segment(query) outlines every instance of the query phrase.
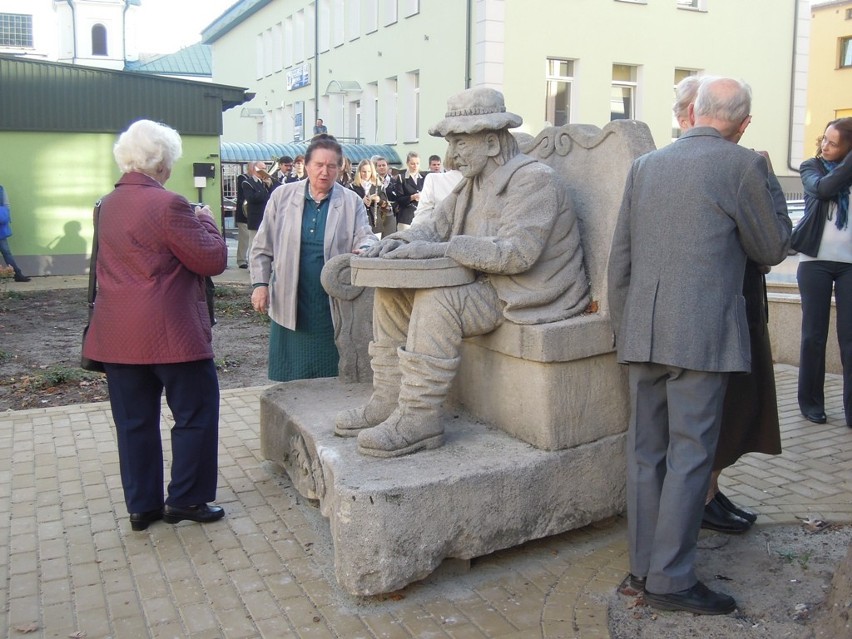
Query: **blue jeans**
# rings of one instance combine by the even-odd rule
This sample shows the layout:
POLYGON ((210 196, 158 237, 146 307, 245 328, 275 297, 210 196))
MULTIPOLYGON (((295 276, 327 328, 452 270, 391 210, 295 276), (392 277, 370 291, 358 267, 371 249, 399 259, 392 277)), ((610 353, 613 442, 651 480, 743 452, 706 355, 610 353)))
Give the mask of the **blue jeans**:
POLYGON ((21 270, 16 263, 12 255, 7 238, 0 239, 0 253, 8 266, 12 267, 16 275, 20 275, 22 274, 21 270))

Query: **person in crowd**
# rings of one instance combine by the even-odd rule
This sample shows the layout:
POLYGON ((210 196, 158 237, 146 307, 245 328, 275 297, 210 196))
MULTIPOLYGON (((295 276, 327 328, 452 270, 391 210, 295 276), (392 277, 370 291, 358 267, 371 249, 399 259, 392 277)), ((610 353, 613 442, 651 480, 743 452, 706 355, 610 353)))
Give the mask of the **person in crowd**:
POLYGON ((273 180, 279 184, 284 184, 297 180, 297 178, 292 175, 294 161, 292 157, 286 155, 281 157, 277 161, 277 170, 272 174, 273 180))
POLYGON ((584 312, 589 300, 589 282, 585 273, 579 227, 567 188, 549 166, 521 153, 509 129, 522 125, 521 117, 506 110, 503 94, 493 89, 479 86, 448 98, 447 116, 430 130, 430 134, 447 139, 454 162, 466 179, 420 224, 386 237, 366 253, 370 256, 396 260, 448 257, 480 274, 474 281, 466 285, 418 289, 376 288, 373 313, 373 340, 369 347, 373 377, 373 394, 366 405, 340 413, 335 419, 335 434, 345 437, 357 436, 359 452, 374 457, 394 457, 441 446, 444 428, 441 410, 461 361, 460 350, 463 337, 490 333, 504 321, 529 324, 558 321, 584 312))
POLYGON ((324 134, 328 134, 328 129, 324 124, 322 118, 317 118, 315 125, 313 128, 313 135, 324 134))
POLYGON ((379 189, 383 218, 383 224, 380 235, 385 236, 397 231, 396 218, 397 207, 394 194, 394 185, 395 179, 391 172, 386 158, 377 155, 370 158, 376 170, 376 179, 379 189))
POLYGON ((234 219, 237 230, 237 238, 236 261, 239 268, 244 269, 248 269, 248 253, 251 237, 248 230, 248 219, 246 213, 246 203, 242 188, 243 183, 251 177, 247 172, 237 176, 235 183, 236 192, 235 195, 235 206, 234 219))
POLYGON ((264 161, 253 161, 248 164, 248 177, 242 182, 241 187, 242 194, 245 201, 249 246, 250 248, 264 215, 265 208, 271 194, 277 185, 268 173, 264 161))
POLYGON ((98 219, 97 296, 83 350, 84 356, 104 363, 111 408, 116 428, 122 486, 132 530, 141 531, 160 518, 171 524, 186 520, 205 523, 223 518, 223 508, 209 504, 215 499, 218 474, 219 387, 212 349, 211 320, 205 296, 205 278, 222 273, 227 265, 227 247, 208 206, 192 208, 186 198, 163 188, 183 150, 177 131, 149 120, 138 120, 122 133, 114 147, 114 156, 122 175, 112 192, 103 198, 98 219), (166 497, 163 492, 163 451, 161 439, 161 396, 163 392, 174 419, 171 429, 172 467, 166 497))
POLYGON ((418 224, 425 220, 427 215, 445 198, 450 194, 463 177, 462 173, 456 169, 453 159, 448 151, 443 163, 447 170, 439 172, 431 172, 425 176, 420 200, 417 207, 413 224, 418 224))
POLYGON ((805 217, 815 215, 822 229, 819 242, 800 251, 797 278, 801 297, 802 319, 799 375, 798 380, 798 402, 802 415, 809 421, 820 424, 827 422, 824 393, 825 358, 833 289, 836 308, 836 328, 842 362, 844 416, 846 426, 852 428, 852 229, 849 224, 849 202, 852 189, 852 116, 829 121, 818 143, 815 157, 805 160, 800 167, 800 176, 804 187, 805 217))
POLYGON ((363 202, 352 190, 342 187, 336 179, 343 162, 342 149, 333 136, 323 135, 313 138, 306 152, 307 181, 283 185, 273 192, 250 253, 250 271, 253 288, 251 299, 254 310, 270 316, 269 363, 269 379, 276 381, 336 376, 338 372, 338 353, 334 340, 334 328, 329 299, 321 284, 320 274, 327 258, 346 253, 357 253, 375 243, 363 202), (327 224, 335 224, 329 232, 327 224))
POLYGON ((748 85, 728 77, 703 81, 691 110, 694 124, 677 142, 636 159, 628 176, 611 249, 608 268, 609 299, 619 361, 627 365, 631 410, 627 439, 627 499, 630 585, 645 592, 645 602, 656 608, 706 614, 728 614, 737 607, 732 596, 712 591, 697 579, 694 566, 697 543, 718 435, 729 372, 749 372, 750 358, 746 312, 741 300, 746 258, 767 266, 782 262, 788 252, 791 224, 786 212, 777 211, 768 187, 768 167, 765 158, 728 140, 740 138, 750 121, 751 91, 748 85))
POLYGON ((396 218, 398 230, 405 230, 410 226, 414 218, 423 185, 424 177, 419 171, 420 163, 419 155, 415 152, 409 152, 406 159, 406 173, 398 178, 393 185, 394 199, 398 207, 396 218))
POLYGON ((300 154, 294 158, 292 176, 296 179, 290 181, 297 181, 306 179, 307 175, 305 171, 305 156, 300 154))
MULTIPOLYGON (((751 527, 757 517, 755 513, 735 504, 719 489, 718 480, 723 469, 732 465, 745 453, 781 454, 780 429, 772 354, 768 330, 768 311, 765 278, 766 268, 747 258, 743 286, 743 296, 745 300, 751 349, 751 372, 731 378, 726 390, 720 430, 702 522, 702 528, 733 534, 743 533, 751 527)), ((702 80, 699 76, 688 76, 676 86, 676 100, 673 111, 682 133, 692 128, 689 111, 702 80)), ((781 186, 769 165, 769 187, 777 212, 787 212, 786 200, 781 186)), ((729 141, 738 142, 739 137, 731 137, 729 141)))
POLYGON ((440 173, 444 171, 441 158, 439 155, 431 155, 429 158, 429 167, 430 173, 440 173))
POLYGON ((338 174, 338 178, 337 179, 340 184, 346 188, 350 188, 354 178, 352 170, 352 165, 350 159, 344 156, 342 166, 338 174))
POLYGON ((374 233, 381 233, 383 226, 385 211, 387 211, 387 200, 382 198, 372 162, 367 158, 358 164, 356 172, 351 188, 362 200, 374 233), (381 207, 384 200, 385 207, 381 207))
POLYGON ((9 247, 8 238, 12 235, 11 222, 11 207, 8 197, 4 188, 0 184, 0 252, 7 266, 12 268, 15 282, 28 282, 32 279, 25 275, 17 264, 9 247))

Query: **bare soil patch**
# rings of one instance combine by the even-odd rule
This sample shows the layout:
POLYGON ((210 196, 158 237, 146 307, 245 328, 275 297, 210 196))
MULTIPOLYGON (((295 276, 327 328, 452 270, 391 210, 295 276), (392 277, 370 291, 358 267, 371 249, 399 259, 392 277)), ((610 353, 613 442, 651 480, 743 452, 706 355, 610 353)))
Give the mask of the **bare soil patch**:
MULTIPOLYGON (((108 400, 105 376, 79 369, 82 330, 87 320, 86 289, 61 289, 57 290, 21 292, 0 290, 0 411, 51 407, 108 400)), ((267 384, 268 320, 254 311, 250 303, 250 285, 230 284, 217 286, 215 300, 217 324, 213 329, 215 358, 221 389, 240 388, 267 384)))

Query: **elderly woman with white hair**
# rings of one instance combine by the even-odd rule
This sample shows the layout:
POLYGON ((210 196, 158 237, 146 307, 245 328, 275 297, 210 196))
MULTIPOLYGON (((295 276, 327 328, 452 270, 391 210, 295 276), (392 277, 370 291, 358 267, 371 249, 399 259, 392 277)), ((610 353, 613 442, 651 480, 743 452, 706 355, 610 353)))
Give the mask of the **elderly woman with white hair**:
POLYGON ((83 349, 84 356, 104 363, 112 412, 116 427, 122 485, 133 531, 140 531, 156 520, 211 522, 224 516, 223 508, 207 504, 215 499, 218 471, 219 388, 212 347, 211 321, 205 294, 205 278, 223 272, 227 262, 227 247, 208 207, 192 207, 186 198, 163 188, 183 150, 177 131, 149 120, 138 120, 122 133, 114 147, 115 160, 123 174, 112 192, 103 198, 96 225, 99 247, 97 257, 97 298, 83 349), (171 477, 165 497, 163 484, 164 464, 160 428, 162 391, 175 420, 171 430, 172 457, 171 477))

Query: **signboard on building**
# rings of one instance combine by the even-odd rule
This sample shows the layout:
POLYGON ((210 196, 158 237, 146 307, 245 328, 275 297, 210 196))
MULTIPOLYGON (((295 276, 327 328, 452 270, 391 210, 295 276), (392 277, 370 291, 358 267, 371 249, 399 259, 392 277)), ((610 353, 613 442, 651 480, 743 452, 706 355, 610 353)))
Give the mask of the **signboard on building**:
POLYGON ((293 104, 294 112, 294 129, 293 138, 294 142, 300 142, 305 139, 304 132, 305 131, 304 124, 304 101, 298 101, 293 104))
POLYGON ((310 65, 306 62, 295 66, 294 68, 287 72, 287 87, 289 91, 310 85, 310 65))

